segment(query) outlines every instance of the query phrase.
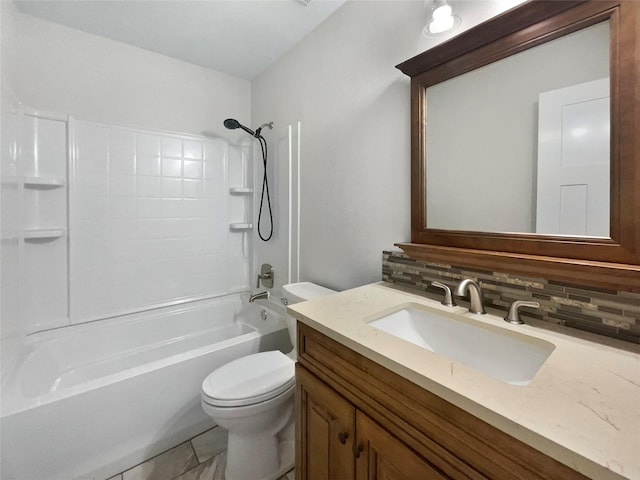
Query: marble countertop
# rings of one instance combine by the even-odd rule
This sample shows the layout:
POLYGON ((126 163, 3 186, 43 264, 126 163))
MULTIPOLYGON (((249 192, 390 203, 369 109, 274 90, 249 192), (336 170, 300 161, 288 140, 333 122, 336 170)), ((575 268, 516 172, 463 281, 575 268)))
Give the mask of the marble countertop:
POLYGON ((503 431, 589 477, 598 480, 640 479, 640 354, 534 325, 511 325, 501 320, 505 313, 489 311, 488 315, 471 314, 465 307, 445 307, 435 300, 380 282, 290 306, 288 312, 302 322, 503 431), (369 326, 368 321, 399 308, 405 303, 417 303, 448 312, 457 312, 468 318, 542 339, 555 344, 555 349, 528 385, 522 386, 509 384, 369 326))

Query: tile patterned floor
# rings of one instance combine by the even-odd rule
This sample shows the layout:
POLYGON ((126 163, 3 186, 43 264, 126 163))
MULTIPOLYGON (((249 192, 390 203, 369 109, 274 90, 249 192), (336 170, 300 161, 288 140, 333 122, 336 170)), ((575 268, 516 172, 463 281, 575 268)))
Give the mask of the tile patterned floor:
MULTIPOLYGON (((224 480, 224 469, 226 461, 227 432, 218 426, 203 433, 124 472, 112 477, 107 480, 224 480)), ((295 472, 292 470, 278 480, 295 480, 295 472)))

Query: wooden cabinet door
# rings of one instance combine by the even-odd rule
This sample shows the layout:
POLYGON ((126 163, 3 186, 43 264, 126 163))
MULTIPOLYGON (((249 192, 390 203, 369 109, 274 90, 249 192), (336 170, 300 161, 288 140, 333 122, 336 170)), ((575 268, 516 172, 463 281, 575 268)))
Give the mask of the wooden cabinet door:
POLYGON ((297 363, 296 371, 296 480, 350 480, 354 478, 354 468, 355 407, 341 396, 297 363))
POLYGON ((357 435, 355 451, 356 455, 356 480, 443 480, 449 478, 439 471, 425 460, 412 451, 409 447, 393 436, 359 410, 356 415, 356 427, 357 435))

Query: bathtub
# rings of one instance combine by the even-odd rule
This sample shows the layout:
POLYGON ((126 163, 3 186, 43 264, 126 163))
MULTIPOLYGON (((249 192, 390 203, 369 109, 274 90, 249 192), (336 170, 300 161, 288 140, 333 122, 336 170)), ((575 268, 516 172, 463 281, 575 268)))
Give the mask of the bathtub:
POLYGON ((233 359, 255 352, 290 347, 281 311, 266 310, 245 301, 239 293, 218 298, 170 307, 36 334, 29 337, 12 372, 3 381, 0 421, 1 479, 6 480, 38 480, 105 479, 137 464, 213 426, 200 407, 200 383, 212 370, 233 359))

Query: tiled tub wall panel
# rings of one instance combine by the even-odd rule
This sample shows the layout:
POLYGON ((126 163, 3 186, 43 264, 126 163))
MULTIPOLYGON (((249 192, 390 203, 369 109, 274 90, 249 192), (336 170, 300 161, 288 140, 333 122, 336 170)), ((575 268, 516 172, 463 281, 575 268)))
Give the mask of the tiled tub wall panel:
POLYGON ((248 258, 242 255, 242 236, 229 233, 227 169, 228 147, 226 140, 187 136, 76 121, 72 140, 75 158, 70 203, 72 228, 71 243, 71 290, 72 323, 77 323, 177 301, 226 293, 248 284, 248 278, 238 278, 240 273, 248 272, 248 258))
POLYGON ((462 278, 473 278, 481 281, 486 305, 506 311, 512 302, 518 300, 531 300, 539 302, 541 306, 539 310, 526 309, 521 311, 523 318, 534 318, 634 343, 640 343, 640 293, 598 289, 542 279, 448 265, 431 263, 415 260, 400 252, 384 251, 383 255, 382 280, 418 290, 438 294, 442 291, 429 285, 435 280, 445 283, 452 287, 462 278))

